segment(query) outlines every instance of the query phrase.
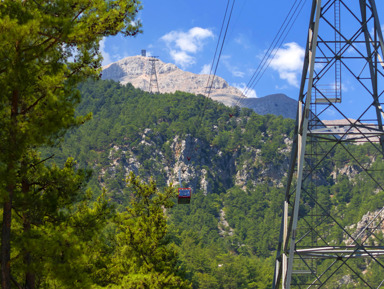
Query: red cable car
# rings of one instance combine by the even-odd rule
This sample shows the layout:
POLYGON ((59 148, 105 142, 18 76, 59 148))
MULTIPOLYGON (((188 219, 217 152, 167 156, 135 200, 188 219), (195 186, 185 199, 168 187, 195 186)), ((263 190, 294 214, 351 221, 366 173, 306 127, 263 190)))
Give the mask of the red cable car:
POLYGON ((191 195, 191 188, 179 188, 178 191, 178 204, 188 204, 190 203, 191 195))

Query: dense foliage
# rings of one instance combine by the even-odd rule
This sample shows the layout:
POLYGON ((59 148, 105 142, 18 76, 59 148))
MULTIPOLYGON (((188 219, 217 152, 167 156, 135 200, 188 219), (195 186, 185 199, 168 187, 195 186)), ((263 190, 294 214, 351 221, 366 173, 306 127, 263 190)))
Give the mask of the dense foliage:
POLYGON ((89 115, 83 116, 75 116, 75 106, 81 101, 77 85, 89 77, 99 78, 102 57, 98 46, 103 37, 120 33, 126 36, 131 36, 140 32, 141 23, 134 21, 141 6, 138 1, 105 0, 38 1, 2 0, 0 6, 0 85, 2 92, 0 101, 0 202, 2 211, 0 260, 1 266, 1 285, 2 289, 19 288, 34 288, 40 286, 65 288, 70 285, 85 288, 79 279, 82 271, 76 264, 81 255, 77 253, 83 248, 80 244, 75 246, 78 235, 68 242, 68 234, 76 230, 76 222, 70 217, 84 207, 84 194, 80 178, 86 179, 80 171, 76 171, 73 160, 69 159, 61 169, 55 165, 50 168, 38 166, 45 161, 37 154, 38 147, 45 145, 50 146, 56 144, 70 127, 77 126, 89 119, 89 115), (77 201, 77 210, 72 208, 77 201), (48 245, 45 249, 42 244, 48 245))
MULTIPOLYGON (((80 115, 91 111, 93 115, 92 121, 84 125, 74 133, 67 135, 67 140, 61 147, 61 153, 57 156, 72 155, 84 165, 92 166, 107 165, 111 156, 110 147, 116 145, 124 145, 131 151, 123 157, 128 158, 133 154, 137 157, 142 166, 139 174, 147 177, 153 175, 157 182, 166 185, 160 176, 162 168, 156 161, 163 157, 169 165, 173 165, 179 157, 170 147, 172 141, 176 136, 184 140, 189 137, 196 138, 202 143, 201 147, 197 144, 192 148, 196 150, 190 153, 190 164, 200 167, 212 164, 213 160, 199 158, 198 153, 209 153, 204 145, 215 148, 229 158, 238 154, 241 162, 250 157, 252 152, 246 148, 260 149, 260 162, 275 165, 281 164, 286 158, 287 154, 276 154, 276 151, 288 148, 284 141, 287 137, 292 137, 293 121, 270 115, 263 116, 255 114, 249 109, 230 108, 201 96, 178 92, 171 94, 150 94, 134 88, 129 84, 123 86, 112 81, 85 82, 81 87, 83 101, 77 110, 80 115), (154 146, 147 145, 143 142, 151 142, 154 146), (163 156, 157 155, 160 150, 163 156), (145 134, 145 130, 151 133, 145 134)), ((232 184, 222 184, 229 188, 232 184)))
MULTIPOLYGON (((93 169, 93 176, 88 184, 96 192, 101 192, 104 185, 108 195, 121 211, 130 203, 130 191, 125 185, 124 179, 129 171, 134 171, 143 178, 148 180, 152 177, 161 189, 178 180, 176 167, 189 174, 182 181, 184 185, 194 187, 192 204, 169 207, 166 212, 168 222, 167 241, 173 248, 185 278, 191 282, 193 288, 267 288, 271 283, 273 272, 273 260, 278 238, 285 181, 284 177, 288 164, 289 151, 293 135, 293 121, 272 115, 260 116, 248 109, 230 108, 203 97, 179 92, 172 94, 151 94, 135 89, 129 84, 124 86, 112 81, 89 81, 79 86, 84 100, 79 106, 77 113, 82 114, 93 112, 93 120, 68 134, 61 148, 53 151, 58 162, 64 162, 66 156, 71 156, 78 160, 81 167, 93 169)), ((332 144, 321 144, 319 150, 330 151, 328 157, 323 163, 322 176, 317 179, 316 188, 319 204, 304 198, 300 213, 307 216, 320 205, 336 215, 346 207, 350 209, 344 212, 341 226, 349 226, 359 221, 367 211, 374 211, 384 205, 383 194, 368 174, 362 173, 357 164, 362 164, 380 181, 382 165, 374 150, 368 145, 348 145, 348 150, 341 148, 331 149, 332 144)), ((331 232, 330 223, 324 222, 320 228, 331 232)), ((334 235, 335 240, 345 236, 334 235)), ((338 273, 340 277, 344 274, 341 269, 338 273)), ((373 270, 371 278, 376 278, 373 270)), ((114 250, 121 250, 118 245, 114 250)))
MULTIPOLYGON (((184 158, 186 169, 207 170, 206 178, 211 185, 211 193, 207 194, 201 186, 197 185, 193 195, 193 203, 189 206, 177 206, 169 210, 170 236, 180 252, 179 257, 186 268, 188 277, 196 288, 263 288, 269 284, 272 277, 272 261, 263 262, 264 258, 269 258, 276 245, 278 231, 273 229, 270 223, 254 221, 254 217, 261 220, 266 213, 274 219, 274 225, 279 226, 279 211, 282 195, 280 190, 261 184, 261 178, 255 186, 251 180, 241 188, 236 185, 236 166, 242 167, 256 153, 248 148, 259 150, 259 161, 248 164, 246 169, 258 171, 262 169, 264 163, 268 163, 273 168, 286 161, 287 153, 276 155, 275 150, 288 148, 283 140, 291 135, 294 121, 270 115, 266 116, 257 115, 248 109, 230 108, 201 96, 178 92, 171 94, 151 94, 135 89, 129 84, 124 86, 112 81, 89 82, 81 85, 83 100, 78 109, 79 115, 92 111, 94 119, 68 135, 59 150, 53 151, 56 161, 60 161, 60 156, 72 156, 78 160, 81 166, 94 169, 93 179, 88 183, 94 191, 101 191, 100 184, 106 186, 109 196, 123 208, 126 204, 123 196, 129 193, 123 182, 130 158, 136 158, 141 165, 136 173, 145 178, 152 176, 161 188, 169 181, 169 175, 164 172, 164 165, 175 166, 183 156, 177 156, 172 145, 173 139, 198 139, 191 149, 191 162, 184 158), (217 225, 221 214, 230 223, 219 230, 217 225), (117 159, 117 166, 110 167, 111 159, 117 159), (229 272, 233 272, 232 281, 227 280, 229 272), (229 162, 235 155, 237 163, 229 162), (233 170, 233 175, 229 174, 224 170, 233 170), (124 147, 120 151, 115 149, 116 146, 124 147), (220 172, 215 172, 215 167, 220 167, 220 172), (212 154, 219 151, 221 156, 212 154), (151 132, 143 134, 146 130, 151 132)), ((191 185, 191 181, 185 185, 191 185)))
POLYGON ((184 271, 180 264, 175 247, 169 238, 166 217, 163 210, 171 208, 174 204, 171 199, 175 197, 176 191, 171 186, 160 192, 154 182, 145 183, 132 173, 127 178, 129 194, 130 199, 129 204, 123 211, 118 213, 110 224, 109 230, 113 232, 109 244, 105 244, 107 249, 103 253, 101 257, 110 261, 104 263, 97 275, 97 283, 108 288, 190 288, 190 282, 185 280, 184 271))

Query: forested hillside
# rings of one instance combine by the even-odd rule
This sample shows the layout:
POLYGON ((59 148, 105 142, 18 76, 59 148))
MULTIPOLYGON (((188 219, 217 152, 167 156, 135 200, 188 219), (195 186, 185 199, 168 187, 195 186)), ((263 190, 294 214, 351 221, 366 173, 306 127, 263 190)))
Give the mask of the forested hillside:
MULTIPOLYGON (((63 163, 69 155, 77 160, 79 168, 92 170, 92 176, 88 184, 94 193, 94 198, 105 189, 105 194, 122 212, 132 199, 132 189, 126 186, 125 178, 132 172, 147 181, 154 180, 161 190, 167 190, 168 186, 178 187, 179 171, 183 185, 193 189, 191 205, 166 205, 164 211, 167 221, 166 241, 177 253, 179 265, 186 279, 190 281, 194 288, 266 288, 270 286, 273 273, 273 260, 278 238, 285 181, 295 121, 271 115, 261 116, 248 109, 230 108, 204 97, 180 92, 172 94, 150 94, 134 88, 129 84, 124 86, 112 81, 89 81, 80 86, 82 101, 77 111, 80 116, 92 111, 93 119, 67 134, 63 143, 55 150, 43 150, 46 156, 55 155, 54 162, 63 163)), ((354 165, 357 161, 380 169, 374 153, 364 145, 349 147, 360 159, 350 160, 350 156, 342 151, 334 151, 323 169, 325 175, 319 176, 318 195, 321 204, 332 211, 348 205, 349 209, 345 215, 343 227, 357 223, 368 211, 374 211, 384 205, 383 192, 378 191, 374 195, 375 184, 365 176, 359 174, 354 165), (331 179, 332 186, 323 186, 320 180, 325 177, 331 179)), ((310 199, 302 205, 301 214, 309 214, 316 206, 310 199)), ((325 221, 323 229, 331 229, 325 221)), ((346 236, 334 236, 341 239, 346 236)))

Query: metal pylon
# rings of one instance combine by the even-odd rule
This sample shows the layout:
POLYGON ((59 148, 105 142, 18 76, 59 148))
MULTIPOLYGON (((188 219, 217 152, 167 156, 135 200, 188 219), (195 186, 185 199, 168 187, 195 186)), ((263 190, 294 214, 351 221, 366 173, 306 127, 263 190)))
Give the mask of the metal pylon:
POLYGON ((383 196, 372 204, 371 212, 349 211, 351 207, 358 208, 359 192, 366 194, 367 190, 371 192, 368 198, 383 194, 384 188, 384 175, 382 171, 384 167, 383 111, 381 105, 384 93, 383 44, 383 37, 376 7, 374 0, 313 0, 311 9, 307 43, 300 88, 294 142, 292 146, 291 160, 288 175, 276 258, 274 279, 272 288, 384 288, 384 217, 383 196), (341 169, 353 171, 349 174, 343 174, 341 169), (348 195, 354 195, 355 199, 348 199, 348 195), (331 118, 338 121, 327 122, 331 118), (356 225, 357 220, 361 220, 360 225, 356 225), (345 218, 354 214, 353 218, 345 218))
POLYGON ((159 93, 159 89, 157 76, 155 63, 158 61, 157 56, 153 56, 149 58, 149 60, 151 63, 151 71, 149 87, 149 92, 152 93, 159 93))

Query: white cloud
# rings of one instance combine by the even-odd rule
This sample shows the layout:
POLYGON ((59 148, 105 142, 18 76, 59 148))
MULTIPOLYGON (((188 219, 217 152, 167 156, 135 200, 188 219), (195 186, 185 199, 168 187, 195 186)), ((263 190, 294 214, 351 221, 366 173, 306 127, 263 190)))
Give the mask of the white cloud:
POLYGON ((236 43, 241 46, 245 49, 248 49, 252 46, 250 46, 248 38, 243 34, 238 34, 236 38, 234 39, 235 43, 236 43))
POLYGON ((256 90, 248 88, 245 83, 241 82, 243 83, 234 83, 231 85, 239 89, 246 97, 251 98, 257 98, 256 90))
POLYGON ((207 64, 203 65, 203 66, 199 74, 210 74, 211 66, 210 64, 207 64))
POLYGON ((188 54, 184 51, 170 50, 170 56, 172 57, 176 64, 178 64, 182 66, 182 67, 186 67, 191 65, 195 63, 195 58, 188 54))
POLYGON ((112 59, 110 55, 106 50, 105 43, 106 38, 105 37, 100 41, 99 46, 100 44, 100 50, 103 57, 102 66, 105 66, 111 63, 112 63, 112 59))
POLYGON ((223 55, 221 58, 221 60, 224 65, 231 74, 235 77, 240 77, 240 78, 244 77, 245 73, 242 71, 236 66, 231 64, 229 60, 230 60, 231 56, 227 55, 223 55))
POLYGON ((333 108, 329 108, 325 110, 324 115, 327 117, 331 118, 336 116, 336 112, 333 108))
POLYGON ((275 89, 278 90, 286 90, 290 88, 288 85, 285 84, 281 86, 279 85, 275 85, 275 89))
POLYGON ((233 76, 238 77, 242 77, 240 78, 244 77, 244 72, 243 72, 239 70, 234 69, 234 70, 231 71, 233 76))
POLYGON ((198 27, 194 27, 186 32, 180 31, 172 31, 168 33, 161 37, 161 38, 166 44, 169 50, 170 56, 172 57, 176 64, 180 65, 184 68, 190 65, 195 63, 195 59, 194 54, 202 50, 206 39, 211 38, 214 36, 211 30, 198 27))
POLYGON ((298 75, 302 72, 302 68, 305 51, 305 49, 301 47, 295 42, 283 44, 283 48, 278 49, 272 53, 276 56, 271 60, 270 66, 279 73, 280 78, 285 80, 291 85, 297 87, 299 86, 298 75))
MULTIPOLYGON (((339 88, 341 88, 341 91, 344 92, 348 92, 349 88, 348 85, 344 84, 346 83, 341 83, 341 87, 339 83, 339 88)), ((330 91, 336 91, 334 90, 338 89, 336 82, 332 82, 334 83, 330 84, 330 89, 333 89, 330 91)))
MULTIPOLYGON (((370 32, 371 37, 373 37, 374 33, 374 27, 371 27, 370 32)), ((381 30, 383 33, 384 29, 384 24, 382 25, 381 26, 381 30)))

